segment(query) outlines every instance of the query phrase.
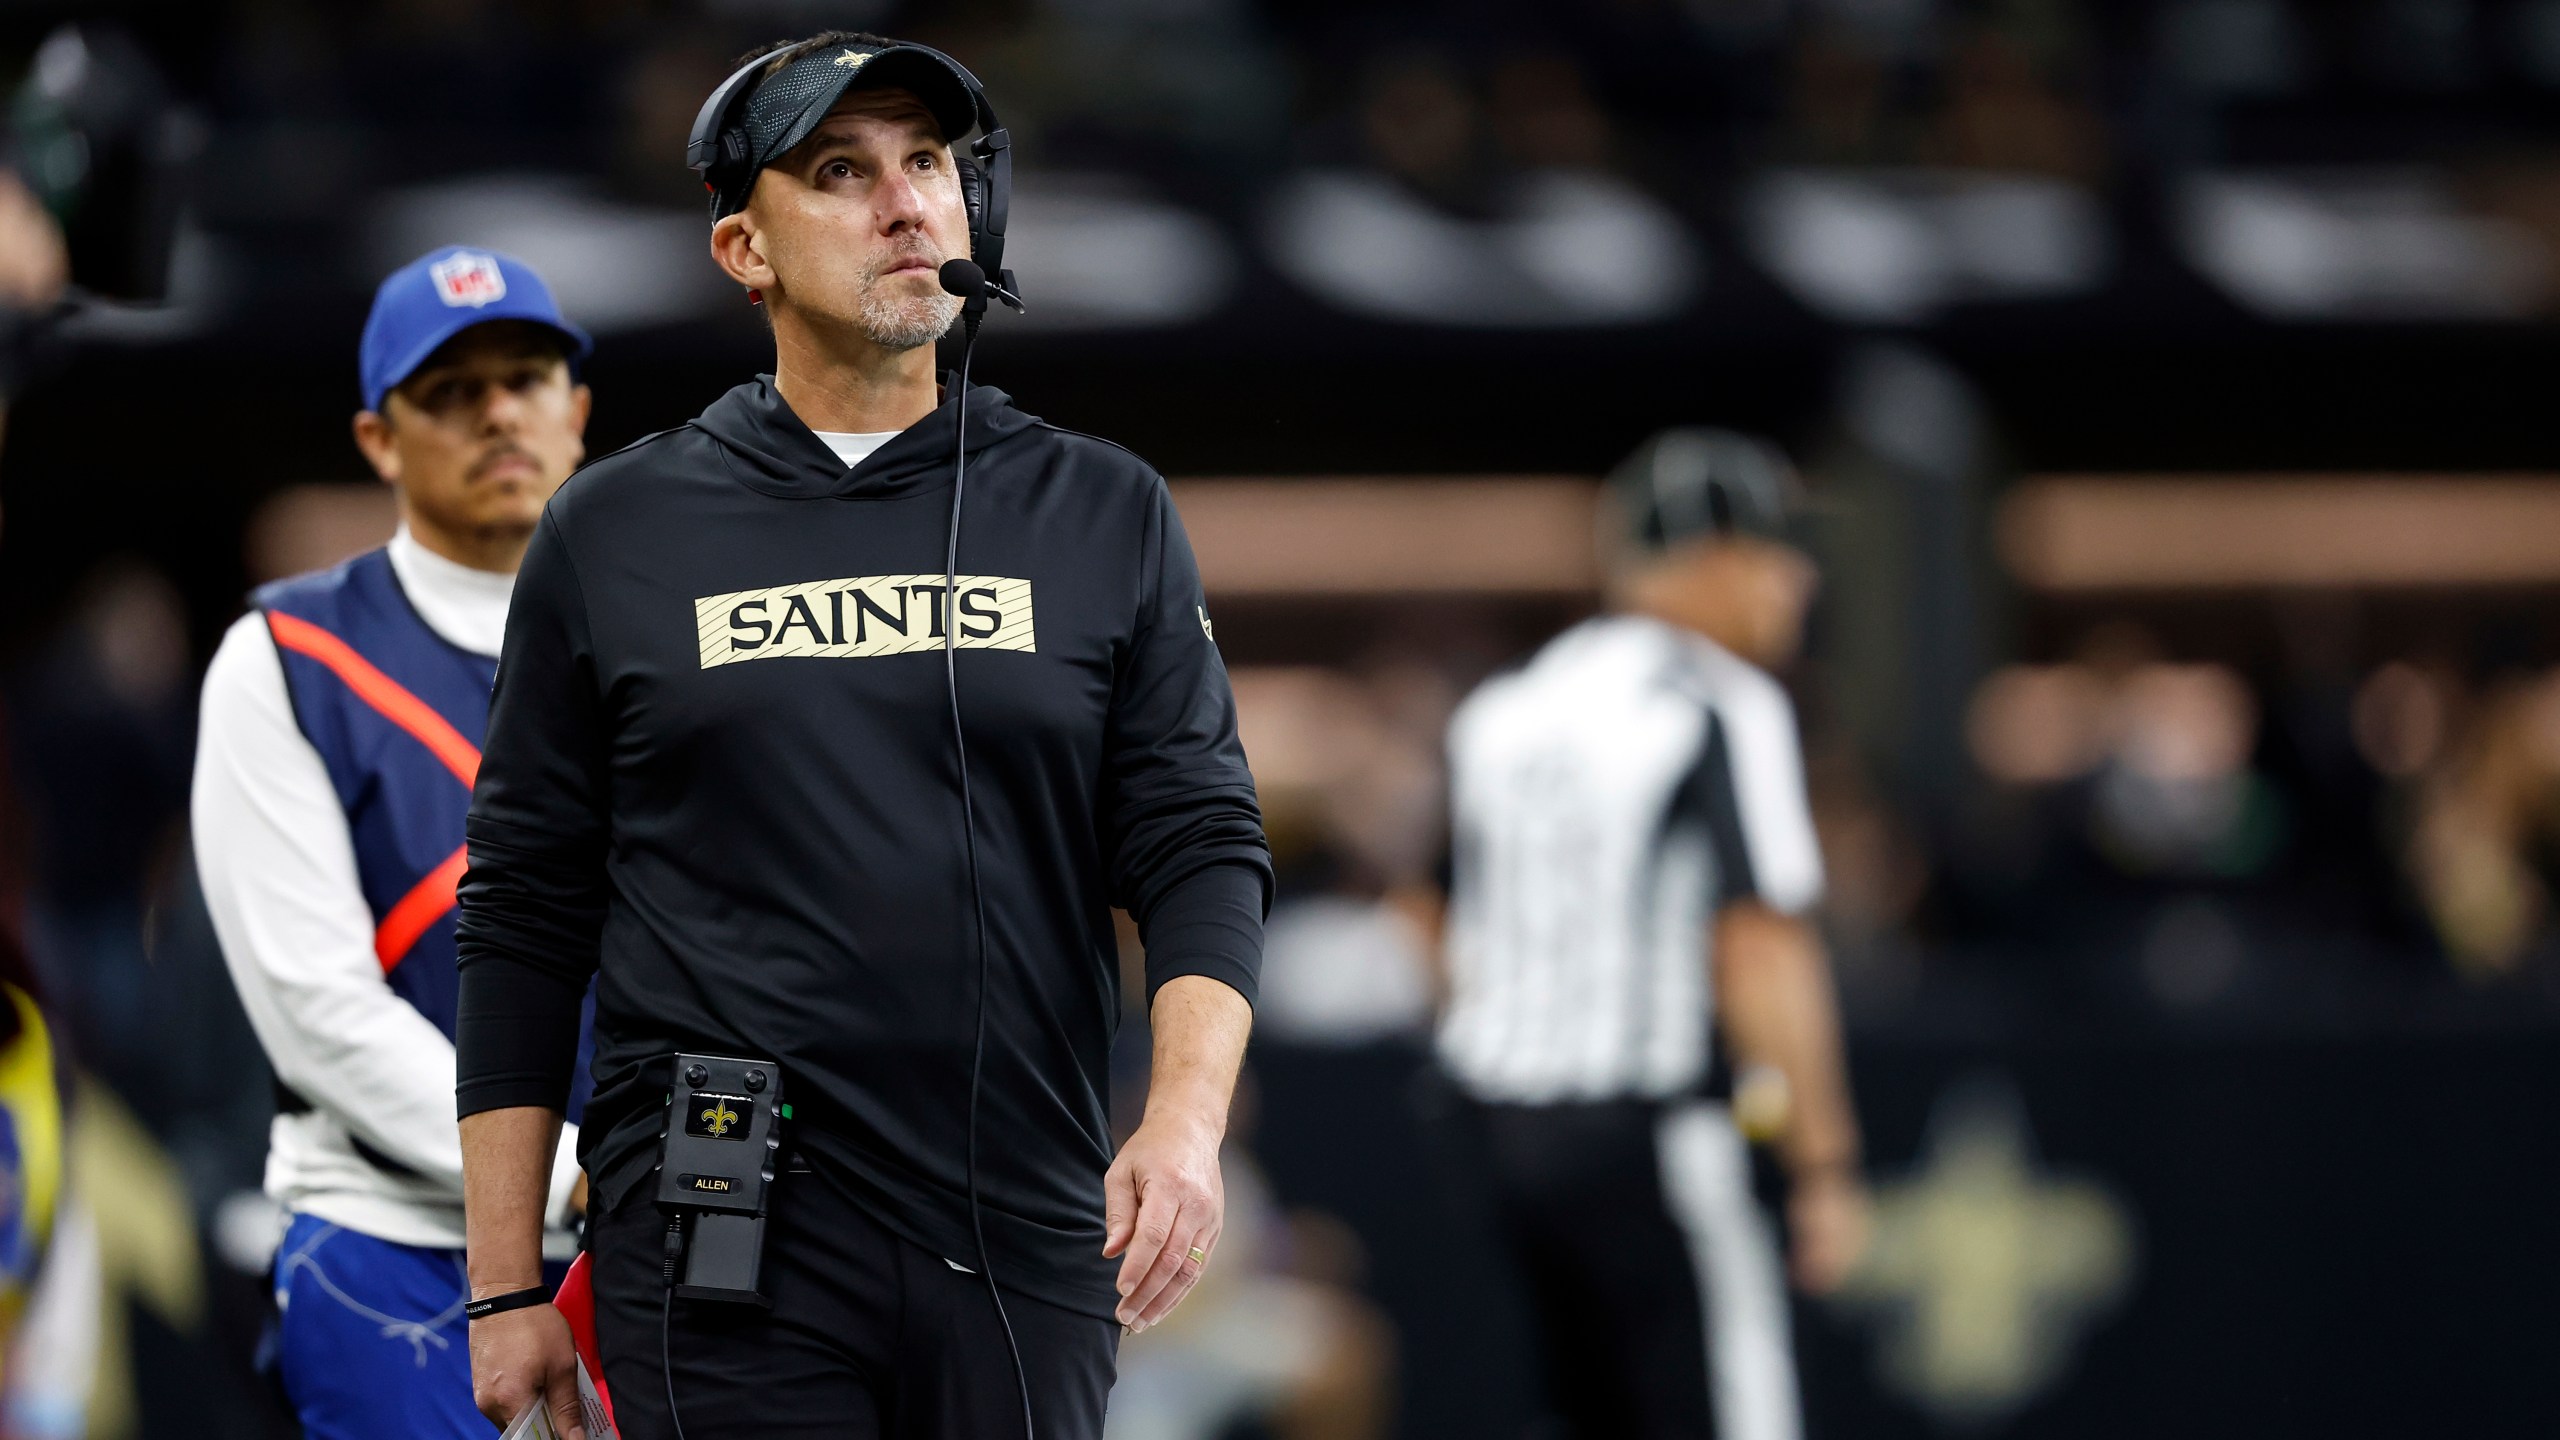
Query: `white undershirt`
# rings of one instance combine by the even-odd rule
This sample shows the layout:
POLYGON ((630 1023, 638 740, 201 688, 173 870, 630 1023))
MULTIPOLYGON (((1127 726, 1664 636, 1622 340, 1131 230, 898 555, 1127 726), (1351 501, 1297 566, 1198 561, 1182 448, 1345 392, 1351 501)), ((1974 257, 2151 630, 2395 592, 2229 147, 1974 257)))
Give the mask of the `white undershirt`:
POLYGON ((395 534, 387 548, 392 567, 411 603, 432 630, 463 649, 494 659, 501 651, 514 574, 472 568, 426 549, 404 525, 395 534))
MULTIPOLYGON (((196 862, 217 935, 245 1008, 280 1079, 316 1107, 309 1114, 277 1116, 271 1135, 267 1191, 290 1208, 396 1243, 449 1248, 463 1243, 453 1044, 391 989, 374 953, 375 920, 361 890, 352 837, 327 770, 295 720, 280 659, 262 617, 252 612, 228 630, 206 674, 191 806, 196 862), (417 1174, 393 1175, 362 1160, 348 1141, 350 1131, 417 1174)), ((418 613, 436 633, 463 649, 494 657, 501 647, 513 576, 474 570, 426 550, 404 527, 387 547, 394 573, 418 613)), ((573 1127, 565 1130, 553 1166, 549 1219, 561 1224, 577 1173, 573 1127)))
POLYGON ((902 431, 875 432, 832 432, 814 431, 815 436, 838 456, 849 469, 856 466, 902 431))

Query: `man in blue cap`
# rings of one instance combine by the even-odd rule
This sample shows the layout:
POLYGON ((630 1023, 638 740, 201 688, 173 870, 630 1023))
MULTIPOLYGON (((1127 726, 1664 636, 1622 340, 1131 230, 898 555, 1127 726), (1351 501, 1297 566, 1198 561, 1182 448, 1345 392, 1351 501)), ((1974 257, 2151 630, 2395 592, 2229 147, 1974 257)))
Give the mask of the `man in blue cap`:
MULTIPOLYGON (((455 885, 464 867, 463 829, 516 569, 546 502, 581 461, 590 395, 575 373, 591 341, 562 317, 543 281, 518 259, 454 246, 417 259, 382 283, 361 339, 356 446, 397 497, 400 526, 389 543, 336 566, 262 587, 225 638, 206 676, 192 806, 197 863, 228 966, 280 1083, 266 1185, 290 1216, 274 1272, 279 1319, 271 1353, 311 1440, 485 1439, 490 1429, 474 1407, 465 1331, 461 1162, 454 1115, 455 885)), ((585 1184, 567 1146, 550 1176, 545 1253, 564 1262, 585 1184)))

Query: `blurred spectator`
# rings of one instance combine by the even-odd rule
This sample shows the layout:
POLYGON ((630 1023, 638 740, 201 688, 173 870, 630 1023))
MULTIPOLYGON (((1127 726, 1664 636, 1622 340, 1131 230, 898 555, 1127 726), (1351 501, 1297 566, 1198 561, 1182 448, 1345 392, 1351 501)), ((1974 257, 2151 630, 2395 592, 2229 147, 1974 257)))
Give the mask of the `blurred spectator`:
POLYGON ((2458 736, 2429 762, 2448 706, 2423 672, 2400 666, 2377 673, 2359 703, 2362 730, 2378 762, 2414 779, 2414 815, 2406 840, 2407 869, 2447 954, 2460 972, 2478 979, 2512 971, 2548 932, 2552 917, 2549 857, 2560 842, 2560 673, 2502 678, 2478 698, 2458 736))
POLYGON ((1288 85, 1285 58, 1266 36, 1264 16, 1244 0, 1040 0, 1017 9, 918 14, 899 31, 961 57, 998 96, 1008 125, 1052 167, 1131 168, 1217 184, 1221 170, 1239 177, 1266 171, 1286 149, 1288 85))
POLYGON ((62 232, 15 172, 0 168, 0 426, 5 426, 7 404, 24 377, 25 356, 37 318, 55 306, 68 281, 69 259, 62 232))
POLYGON ((1852 1014, 1885 1007, 1906 998, 1918 978, 1913 929, 1930 880, 1928 858, 1917 840, 1866 780, 1853 753, 1841 743, 1817 747, 1808 756, 1808 787, 1827 880, 1822 912, 1824 934, 1833 944, 1845 1004, 1852 1014))
POLYGON ((17 312, 40 311, 58 299, 68 279, 68 257, 61 232, 15 174, 0 170, 0 306, 17 312))
POLYGON ((1793 60, 1794 78, 1790 122, 1780 149, 1784 158, 1817 164, 1868 165, 1904 159, 1908 146, 1909 122, 1897 112, 1894 79, 1883 57, 1847 33, 1831 27, 1811 26, 1798 39, 1793 60))
POLYGON ((1609 172, 1609 130, 1572 61, 1552 54, 1512 60, 1494 71, 1491 87, 1501 118, 1490 116, 1476 77, 1427 48, 1372 64, 1356 113, 1363 164, 1306 170, 1280 187, 1266 207, 1273 260, 1294 280, 1341 309, 1377 317, 1468 326, 1529 327, 1660 322, 1673 317, 1691 296, 1700 266, 1695 240, 1662 201, 1609 172))
POLYGON ((1947 63, 1945 101, 1919 148, 1922 158, 1949 167, 2025 173, 2082 181, 2095 179, 2102 163, 2103 142, 2097 118, 2087 103, 2087 86, 2069 73, 2060 0, 2001 7, 2037 13, 2038 19, 1978 19, 1964 30, 1947 63))
POLYGON ((154 1088, 160 1044, 155 1024, 174 1022, 155 995, 146 948, 145 900, 177 857, 193 727, 186 617, 177 591, 157 569, 122 558, 99 566, 82 585, 64 624, 10 685, 12 765, 30 815, 34 860, 30 950, 79 1052, 127 1094, 154 1088))
POLYGON ((388 542, 398 525, 396 495, 381 484, 327 484, 292 486, 269 497, 250 518, 243 546, 247 575, 254 585, 329 566, 388 542))
POLYGON ((2224 666, 2154 664, 2137 668, 2118 682, 2116 743, 2098 783, 2095 832, 2102 849, 2136 871, 2184 870, 2212 874, 2247 873, 2265 864, 2273 839, 2267 799, 2248 768, 2256 741, 2256 704, 2239 678, 2224 666))
POLYGON ((621 197, 697 209, 702 199, 701 181, 683 165, 692 124, 704 98, 729 74, 732 49, 694 27, 679 27, 636 53, 619 78, 620 124, 616 126, 612 176, 621 197))
POLYGON ((1363 138, 1382 171, 1432 203, 1459 213, 1483 210, 1489 203, 1494 167, 1483 113, 1469 85, 1445 59, 1425 53, 1382 64, 1374 71, 1360 116, 1363 138))
POLYGON ((1511 162, 1525 169, 1600 169, 1612 162, 1612 125, 1591 96, 1583 72, 1568 59, 1548 54, 1516 56, 1496 66, 1489 83, 1491 123, 1501 151, 1511 162))
POLYGON ((1420 1033, 1428 1021, 1433 995, 1431 872, 1443 842, 1442 777, 1435 734, 1449 706, 1448 682, 1408 664, 1356 676, 1318 670, 1245 669, 1235 674, 1241 733, 1253 763, 1281 876, 1267 940, 1257 1025, 1265 1039, 1316 1044, 1360 1043, 1420 1033))
MULTIPOLYGON (((2095 632, 2074 661, 2001 667, 1977 687, 1966 721, 1971 756, 1995 788, 1973 810, 1972 842, 1950 857, 1960 872, 1990 879, 2014 856, 2049 881, 2067 874, 2073 849, 2107 875, 2168 885, 2239 882, 2294 927, 2329 926, 2379 939, 2394 934, 2395 900, 2359 891, 2352 877, 2399 877, 2456 973, 2483 980, 2517 971, 2553 935, 2554 854, 2560 854, 2560 671, 2507 673, 2474 693, 2448 663, 2389 659, 2330 694, 2306 671, 2271 700, 2284 731, 2262 738, 2261 701, 2240 674, 2225 665, 2165 662, 2146 633, 2120 626, 2095 632), (2278 740, 2283 775, 2272 774, 2259 759, 2278 740)), ((2020 871, 2001 884, 2022 913, 2053 898, 2020 871)), ((2198 910, 2175 922, 2193 929, 2198 910)))
POLYGON ((1988 676, 1976 693, 1967 722, 1972 752, 1985 773, 2005 784, 2036 788, 2088 781, 2085 841, 2119 870, 2131 874, 2246 875, 2264 869, 2277 842, 2279 819, 2272 795, 2249 766, 2257 743, 2257 703, 2237 675, 2219 665, 2179 665, 2103 652, 2089 660, 2052 666, 2011 666, 1988 676))
POLYGON ((1339 894, 1322 894, 1292 900, 1274 909, 1266 939, 1264 992, 1257 1013, 1258 1026, 1268 1038, 1311 1044, 1363 1043, 1391 1037, 1420 1035, 1432 1012, 1428 930, 1396 905, 1339 894))
POLYGON ((2455 679, 2443 669, 2396 659, 2375 669, 2356 690, 2352 703, 2351 724, 2357 751, 2378 774, 2403 782, 2423 773, 2438 761, 2449 741, 2457 697, 2455 679))
POLYGON ((1976 763, 1995 780, 2016 785, 2052 784, 2077 778, 2096 768, 2106 755, 2106 687, 2090 668, 2074 665, 2007 667, 1987 677, 1977 691, 1969 716, 1969 738, 1976 763))

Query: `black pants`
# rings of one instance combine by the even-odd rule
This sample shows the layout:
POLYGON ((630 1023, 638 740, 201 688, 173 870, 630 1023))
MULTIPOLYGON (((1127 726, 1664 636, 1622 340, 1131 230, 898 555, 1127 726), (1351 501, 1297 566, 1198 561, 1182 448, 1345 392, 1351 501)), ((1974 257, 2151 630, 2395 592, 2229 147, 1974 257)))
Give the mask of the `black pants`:
MULTIPOLYGON (((666 1353, 672 1358, 675 1402, 686 1440, 876 1440, 1003 1440, 1023 1434, 1021 1400, 1001 1324, 983 1280, 889 1233, 820 1174, 796 1168, 775 1182, 765 1262, 773 1309, 676 1299, 666 1353)), ((645 1181, 591 1228, 599 1345, 624 1440, 673 1440, 661 1340, 665 1222, 645 1181)), ((1038 1440, 1099 1440, 1116 1366, 1119 1326, 1008 1290, 1004 1302, 1025 1365, 1038 1440)))
POLYGON ((1753 1198, 1747 1151, 1721 1104, 1622 1102, 1521 1106, 1461 1102, 1455 1106, 1460 1141, 1452 1153, 1492 1199, 1499 1231, 1528 1287, 1550 1402, 1575 1440, 1797 1440, 1801 1431, 1782 1269, 1769 1218, 1753 1198))

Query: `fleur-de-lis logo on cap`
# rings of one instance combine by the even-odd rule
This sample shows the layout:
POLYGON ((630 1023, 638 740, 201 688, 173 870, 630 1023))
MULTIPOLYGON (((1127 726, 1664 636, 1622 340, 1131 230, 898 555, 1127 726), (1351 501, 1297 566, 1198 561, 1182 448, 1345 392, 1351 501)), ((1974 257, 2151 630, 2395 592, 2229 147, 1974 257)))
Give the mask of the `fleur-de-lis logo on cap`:
POLYGON ((833 64, 838 67, 857 70, 872 57, 868 54, 847 48, 834 59, 833 64))

